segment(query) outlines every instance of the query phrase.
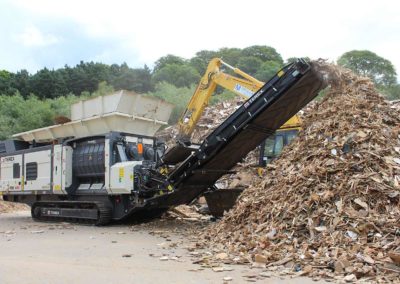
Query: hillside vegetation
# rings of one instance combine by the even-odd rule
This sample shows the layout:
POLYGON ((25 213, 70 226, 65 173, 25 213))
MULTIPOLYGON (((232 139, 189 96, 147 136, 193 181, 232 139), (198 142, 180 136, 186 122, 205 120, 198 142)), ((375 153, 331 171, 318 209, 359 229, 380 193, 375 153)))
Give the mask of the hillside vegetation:
MULTIPOLYGON (((274 48, 267 46, 251 46, 243 49, 235 48, 222 48, 216 51, 204 50, 197 52, 194 57, 187 59, 172 55, 163 56, 156 61, 152 70, 146 65, 142 68, 131 68, 126 63, 109 65, 101 63, 89 62, 81 62, 74 67, 66 66, 62 68, 51 70, 44 68, 31 75, 27 70, 21 70, 15 73, 4 70, 0 70, 0 139, 7 139, 11 134, 53 124, 54 118, 59 115, 69 116, 69 108, 70 104, 80 99, 108 93, 114 90, 123 89, 162 98, 176 106, 170 120, 170 124, 176 122, 194 91, 210 60, 215 57, 221 57, 225 61, 262 81, 266 81, 272 76, 285 64, 294 60, 290 57, 285 63, 282 57, 274 48)), ((396 80, 396 72, 391 62, 369 51, 351 51, 344 54, 338 59, 338 63, 351 69, 362 75, 370 77, 381 91, 390 99, 400 99, 400 87, 396 80)), ((222 89, 217 89, 218 96, 213 97, 211 103, 233 97, 232 93, 222 89)))

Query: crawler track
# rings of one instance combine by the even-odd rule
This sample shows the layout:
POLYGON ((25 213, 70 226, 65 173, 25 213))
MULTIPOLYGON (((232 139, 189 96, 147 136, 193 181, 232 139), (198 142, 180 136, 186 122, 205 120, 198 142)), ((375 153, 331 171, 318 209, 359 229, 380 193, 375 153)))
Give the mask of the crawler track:
POLYGON ((103 202, 77 201, 41 201, 33 203, 31 210, 32 219, 39 221, 66 222, 70 222, 84 224, 93 224, 97 226, 105 225, 110 222, 112 215, 112 208, 103 202))

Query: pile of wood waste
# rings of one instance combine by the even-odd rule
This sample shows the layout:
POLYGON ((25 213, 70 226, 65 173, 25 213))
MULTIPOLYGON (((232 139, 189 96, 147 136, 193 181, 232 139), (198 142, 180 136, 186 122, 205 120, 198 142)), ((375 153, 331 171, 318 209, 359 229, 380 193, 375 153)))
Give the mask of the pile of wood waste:
POLYGON ((391 107, 395 109, 400 110, 400 100, 396 100, 389 102, 391 103, 391 107))
POLYGON ((228 253, 234 259, 246 259, 250 262, 257 263, 266 269, 282 267, 290 274, 345 281, 400 282, 400 111, 382 97, 369 79, 359 77, 346 69, 320 62, 318 66, 330 84, 325 97, 306 112, 302 131, 292 143, 285 148, 279 159, 268 165, 268 172, 261 182, 245 190, 234 208, 226 214, 221 221, 210 227, 204 235, 204 243, 214 248, 214 254, 228 253))
POLYGON ((22 204, 18 203, 14 203, 5 201, 4 202, 1 196, 0 199, 0 213, 5 213, 24 210, 29 210, 29 206, 22 204))

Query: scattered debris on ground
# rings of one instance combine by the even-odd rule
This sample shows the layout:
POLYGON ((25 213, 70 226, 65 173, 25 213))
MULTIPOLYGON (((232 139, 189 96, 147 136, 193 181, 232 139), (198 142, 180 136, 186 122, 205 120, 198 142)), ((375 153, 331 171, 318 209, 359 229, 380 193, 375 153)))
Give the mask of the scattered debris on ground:
POLYGON ((210 219, 209 218, 199 213, 199 208, 195 205, 181 205, 170 209, 170 210, 166 212, 166 218, 176 218, 189 221, 206 220, 210 219))
POLYGON ((2 197, 0 197, 0 213, 5 213, 17 211, 24 210, 30 210, 30 207, 24 204, 19 203, 15 203, 11 202, 3 201, 2 197))
POLYGON ((264 180, 244 191, 235 207, 218 223, 207 230, 204 235, 206 247, 213 247, 212 256, 207 257, 207 263, 218 263, 221 253, 230 253, 221 263, 239 263, 248 262, 266 269, 284 268, 287 273, 294 275, 307 275, 316 279, 323 278, 352 282, 358 280, 388 282, 400 281, 400 118, 398 110, 377 93, 372 82, 365 78, 358 77, 349 71, 320 62, 321 71, 329 75, 331 86, 323 100, 313 106, 312 111, 305 113, 303 130, 290 146, 285 149, 280 158, 268 166, 264 180))

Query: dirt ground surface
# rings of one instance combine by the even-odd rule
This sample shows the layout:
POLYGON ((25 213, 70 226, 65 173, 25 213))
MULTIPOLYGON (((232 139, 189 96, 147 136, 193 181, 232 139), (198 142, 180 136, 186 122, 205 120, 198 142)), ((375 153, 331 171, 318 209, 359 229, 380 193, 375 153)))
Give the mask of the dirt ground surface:
POLYGON ((189 251, 184 247, 190 245, 184 233, 180 234, 180 225, 173 220, 155 221, 145 224, 134 225, 130 224, 120 224, 103 227, 88 226, 63 223, 39 223, 32 220, 28 211, 17 212, 0 214, 0 283, 99 283, 247 283, 251 282, 266 283, 317 283, 308 278, 288 278, 288 276, 264 278, 248 277, 260 274, 260 269, 242 265, 227 266, 227 271, 215 272, 209 268, 203 268, 197 264, 193 264, 193 258, 189 251))

